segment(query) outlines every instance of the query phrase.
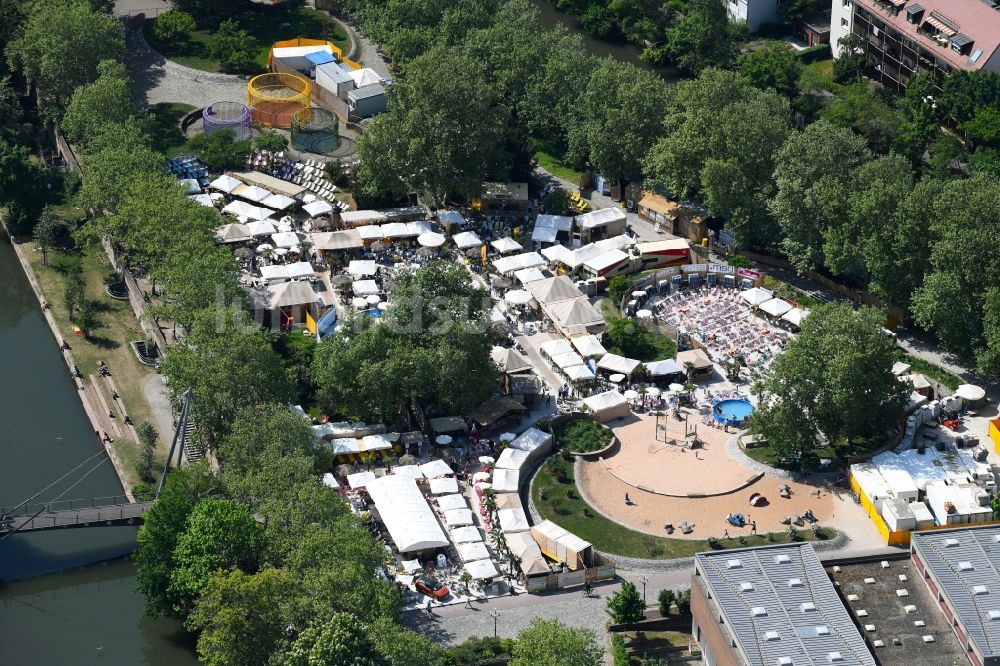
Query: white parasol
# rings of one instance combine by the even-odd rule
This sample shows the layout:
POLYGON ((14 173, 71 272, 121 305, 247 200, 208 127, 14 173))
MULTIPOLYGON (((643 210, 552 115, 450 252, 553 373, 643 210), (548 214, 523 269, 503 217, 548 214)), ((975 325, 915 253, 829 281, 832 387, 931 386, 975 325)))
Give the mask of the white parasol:
POLYGON ((531 293, 525 290, 511 290, 505 294, 504 298, 507 303, 513 305, 524 305, 531 301, 533 297, 531 293))
POLYGON ((961 384, 956 390, 954 394, 968 401, 975 402, 983 399, 986 395, 984 388, 969 384, 961 384))
POLYGON ((652 311, 647 309, 643 309, 636 312, 636 317, 642 319, 647 318, 651 318, 653 315, 652 311))
POLYGON ((513 441, 516 437, 515 433, 508 432, 504 432, 506 433, 501 434, 498 439, 505 442, 513 441))
POLYGON ((611 374, 608 379, 613 383, 619 383, 625 380, 625 374, 611 374))
POLYGON ((671 383, 669 386, 669 390, 675 392, 680 392, 684 391, 684 386, 680 384, 676 383, 671 383))
POLYGON ((365 299, 367 304, 372 305, 377 305, 381 301, 380 297, 376 294, 372 294, 365 299))
POLYGON ((627 390, 623 393, 623 397, 627 400, 633 400, 639 398, 639 393, 634 390, 627 390))
POLYGON ((257 252, 264 252, 273 250, 274 248, 272 244, 264 243, 257 246, 257 252))
POLYGON ((489 456, 480 456, 478 459, 479 462, 483 464, 491 464, 495 463, 495 459, 493 457, 489 456))
POLYGON ((388 309, 389 305, 386 301, 382 301, 378 303, 377 304, 377 308, 382 311, 384 311, 388 309))
POLYGON ((446 242, 446 238, 441 234, 433 232, 426 232, 419 235, 417 239, 418 244, 423 247, 436 248, 441 246, 446 242))
POLYGON ((365 298, 361 297, 355 297, 352 301, 352 305, 356 308, 363 308, 366 306, 366 302, 365 298))
POLYGON ((453 439, 450 435, 443 434, 436 437, 435 442, 440 445, 447 445, 452 443, 453 439))
POLYGON ((660 389, 654 386, 648 386, 645 390, 645 394, 652 396, 659 396, 661 393, 660 389))

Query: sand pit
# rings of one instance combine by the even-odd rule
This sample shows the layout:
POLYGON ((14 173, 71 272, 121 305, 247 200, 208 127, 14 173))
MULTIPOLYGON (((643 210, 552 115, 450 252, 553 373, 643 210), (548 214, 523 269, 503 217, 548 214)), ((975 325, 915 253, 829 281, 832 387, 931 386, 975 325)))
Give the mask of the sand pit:
POLYGON ((757 479, 760 474, 736 464, 726 453, 726 443, 734 434, 702 424, 700 414, 690 412, 686 424, 668 415, 660 417, 658 426, 656 416, 635 416, 625 425, 613 429, 621 444, 616 453, 602 461, 609 473, 621 481, 636 488, 658 494, 681 497, 724 494, 740 488, 757 479), (685 439, 685 428, 696 433, 702 444, 694 448, 689 448, 690 440, 685 439))
MULTIPOLYGON (((709 536, 723 537, 726 532, 733 537, 751 534, 750 522, 743 528, 734 527, 726 522, 727 513, 741 513, 756 524, 758 533, 785 531, 788 527, 780 520, 801 515, 811 509, 821 526, 835 527, 838 519, 849 518, 843 503, 825 487, 808 485, 754 472, 731 459, 726 452, 726 443, 734 434, 702 425, 698 416, 697 434, 704 442, 703 447, 693 450, 663 442, 663 438, 684 441, 684 422, 670 418, 658 441, 656 435, 657 422, 655 416, 637 416, 625 425, 614 429, 621 442, 620 451, 606 460, 582 463, 578 482, 588 502, 615 521, 636 530, 659 536, 705 540, 709 536), (770 499, 768 506, 752 507, 748 499, 755 491, 770 499), (791 487, 791 498, 785 499, 779 495, 779 486, 785 484, 791 487), (694 525, 692 532, 686 535, 677 527, 684 522, 694 525), (676 528, 670 535, 664 527, 670 523, 676 528), (625 505, 626 492, 632 503, 625 505)), ((696 418, 692 413, 687 423, 690 429, 696 418)))

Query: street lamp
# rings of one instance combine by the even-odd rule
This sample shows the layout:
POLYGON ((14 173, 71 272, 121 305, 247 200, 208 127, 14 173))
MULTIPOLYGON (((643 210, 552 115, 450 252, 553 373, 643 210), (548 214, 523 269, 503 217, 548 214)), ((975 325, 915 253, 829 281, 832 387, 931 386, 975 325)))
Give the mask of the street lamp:
POLYGON ((495 609, 489 614, 494 620, 494 639, 498 638, 497 622, 500 615, 499 610, 495 609))
POLYGON ((648 582, 647 576, 641 576, 639 580, 642 585, 642 592, 644 608, 646 607, 646 585, 648 582))

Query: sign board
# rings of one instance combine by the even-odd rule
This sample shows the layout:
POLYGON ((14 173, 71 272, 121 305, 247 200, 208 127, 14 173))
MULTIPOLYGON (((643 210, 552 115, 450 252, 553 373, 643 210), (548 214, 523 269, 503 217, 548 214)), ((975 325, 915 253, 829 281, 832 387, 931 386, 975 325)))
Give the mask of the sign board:
POLYGON ((736 270, 733 266, 724 265, 716 264, 710 264, 708 270, 709 273, 722 274, 735 274, 736 270))
POLYGON ((708 264, 686 264, 680 267, 684 273, 689 273, 700 272, 702 273, 706 272, 708 264))
POLYGON ((745 277, 754 280, 761 280, 762 275, 759 271, 743 268, 739 268, 737 272, 740 277, 745 277))

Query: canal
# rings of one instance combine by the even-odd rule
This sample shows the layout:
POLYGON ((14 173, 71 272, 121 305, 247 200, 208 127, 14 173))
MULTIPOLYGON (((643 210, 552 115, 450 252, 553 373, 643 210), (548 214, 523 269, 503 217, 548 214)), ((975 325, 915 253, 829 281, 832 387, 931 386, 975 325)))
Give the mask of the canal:
MULTIPOLYGON (((134 591, 135 575, 127 556, 135 547, 136 527, 112 527, 17 535, 0 544, 0 624, 6 630, 0 663, 11 666, 46 664, 122 664, 179 665, 196 664, 190 639, 177 621, 148 618, 142 615, 143 596, 134 591)), ((12 506, 32 496, 91 457, 95 459, 39 496, 38 501, 48 500, 68 490, 63 499, 120 496, 122 487, 93 433, 53 339, 7 237, 0 231, 0 466, 0 506, 12 506)))

